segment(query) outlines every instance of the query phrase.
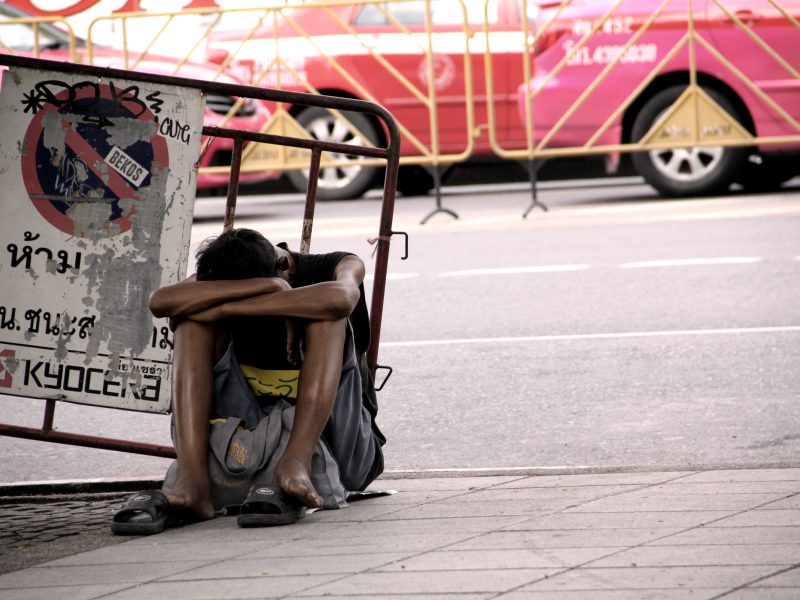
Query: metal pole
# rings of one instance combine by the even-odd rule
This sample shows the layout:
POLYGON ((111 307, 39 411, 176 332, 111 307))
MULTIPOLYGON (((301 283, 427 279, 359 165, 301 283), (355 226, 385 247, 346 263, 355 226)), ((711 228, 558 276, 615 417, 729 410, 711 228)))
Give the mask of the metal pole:
POLYGON ((223 227, 224 231, 230 230, 234 224, 235 212, 238 192, 243 140, 237 136, 234 140, 231 162, 231 169, 227 197, 226 210, 223 227))
POLYGON ((42 432, 49 432, 53 431, 54 416, 56 401, 55 399, 50 398, 46 400, 44 418, 43 416, 42 432))
POLYGON ((151 444, 80 434, 76 434, 53 431, 44 431, 38 429, 4 424, 0 424, 0 435, 18 438, 94 448, 147 455, 166 458, 176 458, 175 450, 170 446, 151 444))
POLYGON ((527 218, 530 212, 538 206, 546 212, 550 209, 546 205, 538 200, 538 193, 537 186, 538 176, 538 171, 541 167, 542 163, 537 163, 536 159, 530 159, 528 162, 528 169, 529 179, 531 186, 531 202, 527 209, 523 212, 523 219, 527 218))
POLYGON ((313 147, 308 179, 308 183, 303 223, 302 227, 300 251, 302 255, 310 253, 310 243, 312 231, 315 208, 321 157, 321 148, 313 147))
POLYGON ((424 217, 420 223, 422 225, 426 224, 435 214, 442 213, 452 216, 455 219, 459 219, 459 215, 452 210, 442 207, 441 180, 441 169, 440 165, 436 164, 433 170, 433 174, 435 190, 436 203, 436 207, 424 217))

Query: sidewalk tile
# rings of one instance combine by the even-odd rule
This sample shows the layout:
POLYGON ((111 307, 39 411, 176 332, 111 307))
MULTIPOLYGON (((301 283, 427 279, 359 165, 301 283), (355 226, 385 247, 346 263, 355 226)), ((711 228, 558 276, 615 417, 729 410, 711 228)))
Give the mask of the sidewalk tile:
POLYGON ((666 529, 616 529, 594 530, 547 530, 525 531, 497 531, 453 545, 448 549, 457 550, 505 549, 538 548, 563 548, 624 547, 646 543, 676 533, 682 530, 665 528, 666 529))
POLYGON ((263 577, 240 579, 202 580, 148 583, 103 597, 103 600, 140 600, 147 598, 178 600, 219 600, 223 598, 234 598, 241 600, 277 598, 297 593, 309 588, 315 587, 340 576, 332 575, 317 575, 300 577, 263 577))
POLYGON ((527 548, 521 549, 445 550, 426 553, 376 569, 380 572, 397 571, 423 571, 456 570, 548 568, 567 568, 593 560, 619 550, 619 548, 553 548, 541 549, 527 548))
POLYGON ((353 529, 350 536, 334 537, 312 541, 301 539, 272 546, 267 545, 262 550, 253 552, 250 558, 289 557, 310 557, 334 555, 363 554, 374 552, 394 552, 412 554, 434 550, 473 537, 475 533, 406 534, 362 537, 361 527, 353 529))
POLYGON ((293 557, 265 557, 259 558, 243 557, 222 561, 161 579, 161 581, 184 581, 196 579, 232 578, 236 579, 264 577, 281 577, 338 574, 347 575, 361 572, 387 565, 404 558, 407 554, 393 553, 349 554, 340 555, 293 557))
POLYGON ((56 598, 64 598, 68 600, 92 600, 96 598, 106 597, 106 595, 131 586, 131 584, 98 584, 67 587, 63 585, 49 587, 34 587, 5 589, 0 589, 0 600, 52 600, 56 598))
POLYGON ((766 506, 759 508, 766 510, 781 510, 785 509, 792 510, 796 510, 800 509, 800 494, 791 497, 778 499, 766 506))
POLYGON ((648 488, 648 492, 652 494, 681 495, 703 494, 708 495, 723 492, 727 494, 750 494, 757 493, 762 494, 766 493, 787 494, 800 492, 800 481, 764 481, 760 482, 746 481, 737 481, 724 483, 716 482, 689 482, 685 480, 662 484, 648 488))
POLYGON ((655 545, 632 548, 598 560, 592 563, 590 567, 667 566, 755 565, 766 564, 788 565, 800 563, 800 543, 796 544, 763 544, 755 546, 750 544, 708 545, 687 546, 683 545, 655 545))
POLYGON ((797 600, 800 596, 800 590, 796 588, 742 588, 731 593, 725 596, 725 600, 797 600))
POLYGON ((132 539, 126 543, 146 546, 156 542, 163 544, 186 544, 201 543, 205 540, 212 539, 218 543, 232 543, 268 541, 272 543, 290 541, 297 538, 314 539, 322 538, 348 527, 347 523, 326 523, 314 518, 316 514, 311 514, 289 527, 269 528, 268 533, 262 528, 238 528, 236 516, 223 517, 174 529, 168 529, 155 536, 144 536, 132 539))
POLYGON ((420 571, 385 573, 363 573, 321 585, 297 595, 301 597, 308 595, 337 595, 351 597, 359 594, 371 597, 385 597, 387 590, 391 590, 392 594, 399 595, 407 594, 474 593, 504 592, 537 580, 556 572, 552 569, 512 569, 507 570, 443 571, 420 571))
POLYGON ((442 500, 438 503, 457 502, 464 502, 522 500, 556 500, 564 502, 579 500, 586 501, 595 498, 601 498, 642 489, 641 485, 597 485, 587 486, 532 487, 516 488, 506 487, 475 491, 462 496, 442 500))
POLYGON ((608 568, 583 568, 571 571, 532 584, 519 591, 533 591, 566 589, 591 591, 599 590, 669 589, 700 590, 707 588, 732 588, 746 584, 775 570, 775 565, 766 566, 721 566, 608 568))
POLYGON ((728 511, 752 509, 766 503, 781 499, 784 494, 729 494, 722 492, 712 495, 668 495, 664 494, 652 495, 646 491, 642 491, 591 501, 574 508, 569 509, 570 512, 639 512, 662 511, 728 511))
POLYGON ((749 587, 759 588, 766 587, 782 587, 795 588, 798 593, 798 597, 800 597, 800 568, 796 564, 795 567, 791 569, 753 584, 749 587))
MULTIPOLYGON (((434 594, 423 593, 421 594, 405 594, 398 596, 398 600, 488 600, 496 598, 496 593, 491 592, 483 594, 461 594, 455 595, 450 593, 434 594)), ((337 597, 328 595, 322 596, 307 596, 303 595, 303 600, 330 600, 337 597)), ((351 596, 350 598, 361 598, 368 600, 375 598, 375 596, 365 596, 351 596)), ((384 593, 383 597, 387 597, 384 593)))
POLYGON ((524 521, 529 517, 521 516, 491 516, 485 517, 430 518, 379 520, 370 521, 359 523, 357 527, 359 536, 385 536, 423 534, 478 533, 495 530, 524 521))
POLYGON ((706 545, 721 544, 725 545, 738 544, 758 545, 763 544, 791 544, 800 543, 800 527, 704 527, 686 531, 652 542, 652 545, 706 545))
POLYGON ((355 501, 351 502, 348 508, 340 510, 320 511, 324 513, 351 512, 356 513, 369 506, 376 505, 386 505, 390 506, 399 505, 409 505, 435 501, 455 496, 459 496, 471 491, 465 488, 463 489, 437 490, 399 491, 395 494, 355 501))
POLYGON ((489 476, 432 478, 396 479, 380 479, 372 483, 369 489, 380 490, 394 489, 401 492, 440 491, 452 490, 462 492, 473 489, 481 489, 521 479, 525 476, 513 475, 511 476, 489 476))
POLYGON ((745 481, 756 482, 779 481, 795 481, 800 482, 800 468, 788 468, 786 469, 743 469, 725 470, 705 471, 696 473, 687 477, 684 481, 689 482, 726 482, 745 481))
POLYGON ((528 521, 505 528, 505 530, 538 530, 557 529, 572 530, 576 529, 587 530, 593 530, 639 528, 684 528, 697 526, 735 513, 727 511, 682 511, 678 512, 662 511, 645 512, 593 513, 564 512, 535 517, 528 521))
POLYGON ((727 526, 800 526, 800 511, 796 510, 780 509, 775 510, 752 510, 747 512, 736 514, 718 521, 709 525, 710 527, 727 526))
POLYGON ((701 590, 674 589, 596 590, 589 591, 583 590, 557 590, 513 592, 502 596, 502 600, 688 600, 710 600, 727 591, 727 588, 705 588, 701 590))
POLYGON ((657 472, 623 473, 586 474, 566 475, 538 476, 530 476, 520 479, 496 485, 491 489, 538 487, 562 487, 631 485, 636 486, 651 485, 693 475, 695 471, 685 472, 657 472))
POLYGON ((184 562, 187 556, 199 561, 209 561, 226 559, 255 552, 267 545, 267 541, 231 543, 221 543, 212 541, 176 544, 166 544, 160 543, 151 537, 151 543, 147 545, 126 543, 118 544, 111 553, 106 547, 70 556, 50 562, 48 566, 57 567, 61 566, 98 565, 121 563, 130 565, 147 562, 184 562))
POLYGON ((8 573, 0 576, 0 589, 37 587, 42 586, 78 586, 110 583, 139 583, 156 579, 182 571, 196 568, 206 564, 202 561, 163 562, 148 562, 135 564, 85 565, 62 567, 51 567, 46 564, 20 571, 8 573))
POLYGON ((515 516, 528 518, 549 513, 557 510, 561 510, 570 504, 566 502, 556 502, 548 500, 516 500, 512 501, 476 502, 457 503, 453 502, 437 502, 401 509, 389 514, 376 516, 375 521, 414 519, 459 518, 468 517, 492 517, 515 516))

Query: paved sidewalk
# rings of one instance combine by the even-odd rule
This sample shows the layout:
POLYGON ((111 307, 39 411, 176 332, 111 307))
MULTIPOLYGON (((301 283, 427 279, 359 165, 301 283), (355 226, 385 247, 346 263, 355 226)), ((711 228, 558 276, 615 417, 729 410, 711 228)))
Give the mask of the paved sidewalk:
POLYGON ((749 470, 664 472, 545 476, 497 476, 381 480, 372 488, 400 490, 400 494, 354 503, 346 510, 314 513, 291 527, 240 530, 231 516, 85 552, 0 576, 0 599, 93 599, 168 598, 172 599, 363 597, 367 598, 552 599, 732 598, 743 599, 800 599, 800 469, 757 469, 749 470))

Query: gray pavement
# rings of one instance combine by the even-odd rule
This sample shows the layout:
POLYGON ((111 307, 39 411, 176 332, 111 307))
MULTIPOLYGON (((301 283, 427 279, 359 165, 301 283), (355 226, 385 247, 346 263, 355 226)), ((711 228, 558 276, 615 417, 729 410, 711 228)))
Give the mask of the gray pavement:
MULTIPOLYGON (((496 598, 617 598, 799 598, 800 590, 800 468, 666 471, 535 475, 520 472, 420 476, 379 480, 372 488, 398 490, 399 494, 353 503, 348 509, 313 513, 293 526, 265 529, 239 529, 233 516, 176 529, 152 537, 107 539, 108 545, 0 575, 0 599, 91 599, 164 598, 177 599, 363 597, 491 599, 496 598)), ((96 514, 87 510, 83 516, 96 522, 96 514)))

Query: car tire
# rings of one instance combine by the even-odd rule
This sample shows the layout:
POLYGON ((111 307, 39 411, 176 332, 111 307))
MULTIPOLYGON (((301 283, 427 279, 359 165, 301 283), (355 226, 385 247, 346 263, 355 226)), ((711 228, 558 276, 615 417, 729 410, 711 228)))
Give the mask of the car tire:
POLYGON ((404 196, 415 196, 426 195, 430 190, 434 189, 435 185, 433 176, 428 170, 423 167, 415 165, 409 166, 401 166, 399 170, 397 186, 397 191, 404 196))
POLYGON ((800 174, 800 155, 762 155, 759 162, 752 162, 748 160, 735 180, 748 192, 768 192, 777 190, 787 181, 800 174))
MULTIPOLYGON (((365 115, 355 112, 341 111, 343 116, 351 123, 353 127, 364 135, 369 140, 363 140, 329 111, 318 107, 311 107, 304 110, 295 117, 298 122, 314 139, 340 143, 349 143, 359 145, 374 145, 378 143, 378 135, 375 127, 365 115)), ((380 168, 364 166, 355 163, 360 157, 353 155, 332 154, 336 158, 346 157, 353 160, 353 166, 339 166, 321 167, 317 188, 317 199, 322 201, 352 199, 359 198, 371 187, 380 168)), ((287 177, 298 191, 306 192, 308 184, 308 169, 288 171, 287 177)))
MULTIPOLYGON (((663 195, 675 197, 719 194, 727 190, 746 160, 749 151, 745 148, 716 146, 675 149, 661 149, 634 153, 632 159, 635 169, 651 185, 663 195)), ((687 88, 681 85, 668 88, 652 96, 644 105, 634 119, 631 140, 638 141, 649 131, 655 122, 687 88)), ((714 90, 703 88, 715 101, 733 117, 742 122, 739 112, 730 100, 714 90)))

